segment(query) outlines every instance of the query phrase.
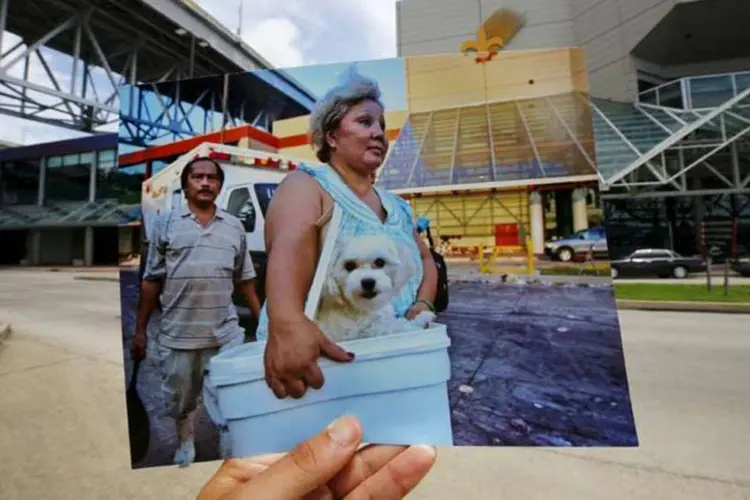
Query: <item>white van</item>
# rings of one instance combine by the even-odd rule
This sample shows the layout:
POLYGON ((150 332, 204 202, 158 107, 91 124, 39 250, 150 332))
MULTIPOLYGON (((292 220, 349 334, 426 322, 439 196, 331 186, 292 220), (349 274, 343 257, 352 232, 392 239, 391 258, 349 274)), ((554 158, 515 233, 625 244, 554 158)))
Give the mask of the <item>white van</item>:
POLYGON ((257 271, 260 298, 264 301, 264 282, 266 257, 264 237, 265 217, 271 198, 281 180, 303 160, 278 155, 262 151, 209 143, 203 143, 145 181, 142 186, 143 234, 150 240, 151 222, 153 217, 165 211, 170 211, 185 202, 181 186, 180 177, 183 168, 192 159, 198 157, 208 157, 214 159, 221 165, 225 175, 223 187, 216 201, 218 207, 237 217, 245 227, 248 247, 257 271))

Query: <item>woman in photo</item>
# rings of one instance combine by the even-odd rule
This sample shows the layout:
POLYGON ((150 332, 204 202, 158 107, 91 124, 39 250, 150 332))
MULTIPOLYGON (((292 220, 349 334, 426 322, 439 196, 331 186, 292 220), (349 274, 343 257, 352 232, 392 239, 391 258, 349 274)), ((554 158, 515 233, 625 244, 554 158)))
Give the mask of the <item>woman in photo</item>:
POLYGON ((310 118, 311 143, 323 167, 302 166, 285 177, 273 197, 267 213, 266 238, 268 261, 266 284, 267 298, 262 310, 258 327, 258 340, 268 340, 265 355, 266 382, 278 398, 301 397, 309 388, 320 389, 325 381, 316 361, 321 356, 340 362, 350 362, 354 356, 329 340, 304 313, 305 299, 315 273, 321 247, 319 221, 330 213, 334 201, 343 211, 340 233, 347 238, 381 233, 410 249, 417 271, 392 304, 398 316, 411 319, 421 312, 433 310, 437 284, 437 271, 429 250, 417 234, 409 204, 398 196, 373 185, 373 176, 384 160, 389 146, 385 131, 385 112, 377 82, 351 72, 344 81, 329 91, 318 103, 310 118))

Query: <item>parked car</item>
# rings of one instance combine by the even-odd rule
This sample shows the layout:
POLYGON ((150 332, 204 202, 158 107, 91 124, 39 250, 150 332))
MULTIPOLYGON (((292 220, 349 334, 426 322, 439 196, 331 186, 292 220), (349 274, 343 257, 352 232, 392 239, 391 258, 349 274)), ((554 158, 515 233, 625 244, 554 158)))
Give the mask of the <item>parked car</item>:
POLYGON ((623 259, 614 260, 610 263, 612 279, 623 277, 652 277, 684 279, 692 273, 705 272, 706 266, 701 257, 684 257, 676 252, 666 249, 639 249, 623 259))
POLYGON ((744 277, 750 277, 750 257, 743 257, 741 258, 733 259, 730 264, 731 269, 739 274, 744 277))
POLYGON ((579 231, 568 237, 557 240, 550 240, 545 243, 545 254, 551 258, 564 262, 568 262, 572 260, 577 256, 584 255, 592 249, 595 256, 608 258, 608 248, 605 229, 601 227, 592 227, 585 230, 579 231))

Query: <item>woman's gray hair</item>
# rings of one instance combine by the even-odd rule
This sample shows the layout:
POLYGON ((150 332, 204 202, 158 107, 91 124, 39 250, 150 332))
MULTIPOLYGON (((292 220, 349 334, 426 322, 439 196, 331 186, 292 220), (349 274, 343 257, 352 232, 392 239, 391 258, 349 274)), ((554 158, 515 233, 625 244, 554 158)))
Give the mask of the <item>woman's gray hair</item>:
POLYGON ((350 68, 349 72, 343 77, 340 83, 329 90, 317 103, 310 117, 309 133, 311 145, 315 151, 317 159, 324 163, 330 162, 331 149, 326 140, 327 134, 339 126, 343 118, 352 107, 365 100, 372 100, 384 107, 381 101, 381 92, 376 80, 364 76, 350 68))

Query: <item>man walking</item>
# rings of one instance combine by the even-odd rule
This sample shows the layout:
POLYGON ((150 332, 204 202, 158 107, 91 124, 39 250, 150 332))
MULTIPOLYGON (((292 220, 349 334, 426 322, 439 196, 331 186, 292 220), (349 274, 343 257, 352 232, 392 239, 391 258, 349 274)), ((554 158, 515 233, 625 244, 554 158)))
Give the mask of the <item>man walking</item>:
MULTIPOLYGON (((173 462, 184 466, 195 460, 193 424, 199 397, 203 391, 203 400, 213 420, 221 425, 212 413, 216 403, 213 396, 204 384, 204 371, 210 358, 220 351, 244 343, 244 332, 238 322, 238 315, 231 298, 236 289, 245 297, 255 318, 259 317, 260 305, 255 289, 255 271, 247 248, 245 231, 241 222, 234 216, 216 207, 215 201, 223 185, 224 174, 219 164, 210 158, 197 158, 187 164, 181 174, 181 185, 188 203, 161 215, 155 220, 140 292, 137 323, 131 354, 134 359, 142 359, 146 354, 148 322, 160 298, 162 310, 157 344, 159 348, 164 390, 171 417, 175 419, 179 443, 173 462)), ((226 430, 221 428, 222 454, 226 453, 226 430)))

